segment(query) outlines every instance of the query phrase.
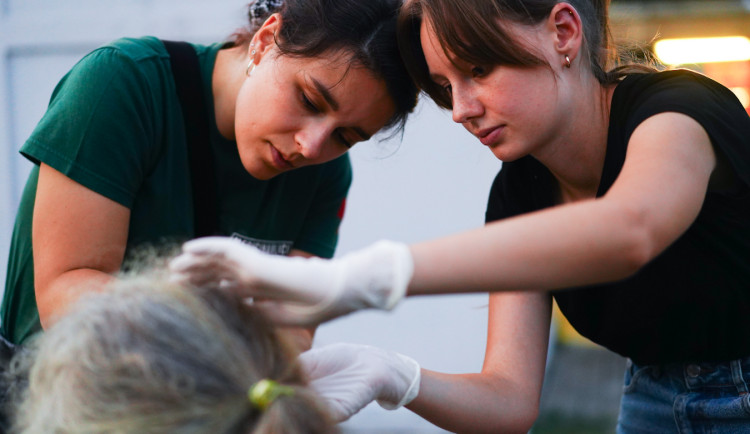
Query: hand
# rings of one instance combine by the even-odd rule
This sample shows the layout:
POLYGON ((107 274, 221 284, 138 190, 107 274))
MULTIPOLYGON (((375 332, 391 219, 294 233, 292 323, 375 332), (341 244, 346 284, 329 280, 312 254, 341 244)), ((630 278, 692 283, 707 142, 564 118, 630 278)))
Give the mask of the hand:
POLYGON ((391 410, 396 409, 411 402, 417 395, 419 391, 421 372, 419 364, 411 358, 395 352, 365 345, 339 343, 312 349, 300 355, 299 360, 310 381, 310 385, 325 401, 333 417, 339 422, 348 419, 375 399, 384 408, 391 410))
POLYGON ((258 297, 264 300, 255 302, 276 322, 289 325, 312 325, 364 308, 392 309, 404 296, 413 271, 413 262, 408 246, 400 243, 382 241, 338 259, 326 260, 318 258, 284 257, 265 254, 256 248, 238 240, 225 237, 208 237, 187 242, 183 246, 183 253, 170 262, 170 269, 177 279, 186 280, 195 285, 216 287, 234 291, 244 297, 258 297))

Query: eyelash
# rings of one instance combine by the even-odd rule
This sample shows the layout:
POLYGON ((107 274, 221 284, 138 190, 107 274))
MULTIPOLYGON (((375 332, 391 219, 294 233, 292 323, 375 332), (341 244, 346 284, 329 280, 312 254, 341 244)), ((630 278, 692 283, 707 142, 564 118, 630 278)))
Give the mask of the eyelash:
POLYGON ((485 67, 481 66, 475 66, 471 68, 471 70, 472 76, 476 78, 477 77, 481 77, 485 76, 489 72, 485 67))
MULTIPOLYGON (((305 93, 306 92, 301 92, 301 98, 304 106, 308 110, 314 113, 320 113, 320 111, 305 93)), ((339 141, 347 148, 350 148, 354 145, 346 139, 343 134, 339 133, 337 135, 339 141)))
POLYGON ((338 134, 338 138, 341 143, 347 148, 351 148, 353 145, 353 144, 346 140, 343 134, 339 133, 338 134))
POLYGON ((316 105, 311 101, 305 93, 306 92, 301 92, 301 96, 303 104, 305 108, 312 112, 317 113, 321 112, 320 111, 316 105))

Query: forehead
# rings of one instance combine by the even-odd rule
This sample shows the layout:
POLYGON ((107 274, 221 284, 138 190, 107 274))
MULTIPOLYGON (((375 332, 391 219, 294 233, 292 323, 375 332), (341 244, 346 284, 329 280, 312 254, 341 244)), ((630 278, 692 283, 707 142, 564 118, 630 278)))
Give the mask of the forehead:
POLYGON ((421 24, 420 29, 420 38, 422 49, 430 74, 435 74, 446 69, 450 70, 456 67, 461 60, 454 55, 447 49, 443 47, 439 38, 436 33, 434 28, 429 19, 424 19, 421 24))

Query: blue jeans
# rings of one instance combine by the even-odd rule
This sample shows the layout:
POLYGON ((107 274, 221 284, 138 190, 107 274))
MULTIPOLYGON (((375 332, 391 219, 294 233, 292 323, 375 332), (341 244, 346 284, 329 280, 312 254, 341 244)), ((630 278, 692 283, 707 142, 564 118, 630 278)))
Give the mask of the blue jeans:
POLYGON ((676 364, 639 366, 629 361, 625 377, 625 382, 617 428, 617 434, 675 433, 686 434, 721 434, 750 433, 750 395, 748 386, 750 382, 750 358, 719 363, 676 364))

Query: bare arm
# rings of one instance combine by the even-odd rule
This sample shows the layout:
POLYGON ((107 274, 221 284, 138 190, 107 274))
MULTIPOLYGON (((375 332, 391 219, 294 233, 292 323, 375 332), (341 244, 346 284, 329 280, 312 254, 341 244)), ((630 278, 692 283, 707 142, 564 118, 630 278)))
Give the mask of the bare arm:
POLYGON ((111 274, 117 272, 122 264, 127 240, 130 213, 129 209, 77 183, 49 166, 41 164, 34 211, 32 237, 35 273, 35 291, 40 318, 43 328, 49 327, 56 316, 65 311, 66 307, 83 291, 98 287, 111 278, 111 274))
POLYGON ((440 427, 454 432, 525 433, 531 428, 537 416, 546 360, 551 310, 551 297, 542 293, 509 293, 494 293, 490 297, 487 348, 482 372, 475 374, 443 374, 423 369, 419 395, 406 407, 440 427))
POLYGON ((493 223, 477 230, 412 246, 415 270, 409 289, 409 295, 469 291, 544 290, 618 280, 629 276, 668 247, 692 224, 701 208, 710 176, 716 164, 716 158, 706 133, 696 121, 682 114, 662 113, 648 119, 637 128, 631 138, 625 163, 618 178, 606 195, 601 198, 577 202, 493 223))

